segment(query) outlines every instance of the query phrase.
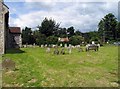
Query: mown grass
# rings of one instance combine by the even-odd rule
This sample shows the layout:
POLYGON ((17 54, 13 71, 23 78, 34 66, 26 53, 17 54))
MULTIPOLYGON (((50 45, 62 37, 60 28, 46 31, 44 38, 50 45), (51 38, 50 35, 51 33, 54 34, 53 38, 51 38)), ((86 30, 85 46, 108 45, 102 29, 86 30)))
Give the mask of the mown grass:
POLYGON ((86 52, 78 52, 77 49, 72 49, 72 54, 58 55, 54 55, 53 52, 53 48, 50 53, 46 53, 46 49, 37 47, 35 48, 21 48, 22 51, 17 51, 12 49, 7 51, 7 54, 4 55, 3 59, 10 58, 10 59, 15 61, 16 65, 16 70, 14 71, 9 71, 3 70, 3 83, 2 83, 4 87, 12 86, 13 87, 28 87, 26 86, 33 87, 31 86, 36 87, 117 87, 118 85, 118 47, 116 46, 112 46, 108 45, 110 46, 105 46, 101 47, 99 51, 97 52, 90 50, 92 51, 86 52))

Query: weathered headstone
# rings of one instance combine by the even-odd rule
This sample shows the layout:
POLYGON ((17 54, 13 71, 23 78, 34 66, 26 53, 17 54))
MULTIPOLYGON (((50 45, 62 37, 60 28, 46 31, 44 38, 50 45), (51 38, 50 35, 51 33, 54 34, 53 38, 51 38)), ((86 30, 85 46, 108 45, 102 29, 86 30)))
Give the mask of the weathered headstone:
POLYGON ((70 47, 73 45, 69 44, 69 48, 70 47))
POLYGON ((50 48, 48 47, 46 50, 47 54, 48 53, 50 52, 50 48))
POLYGON ((65 49, 63 48, 62 47, 61 54, 65 54, 65 49))
POLYGON ((15 70, 15 62, 12 60, 10 59, 6 59, 2 61, 2 68, 5 69, 15 70))
POLYGON ((65 44, 64 47, 67 48, 67 44, 65 44))
POLYGON ((41 45, 41 49, 42 48, 45 46, 41 45))
POLYGON ((60 47, 62 47, 63 46, 61 42, 60 47))
POLYGON ((71 54, 72 52, 72 48, 70 47, 68 47, 68 53, 71 54))
POLYGON ((92 40, 92 44, 95 44, 94 40, 93 42, 92 40))
POLYGON ((45 48, 46 47, 49 45, 45 44, 45 48))
POLYGON ((78 50, 78 52, 83 52, 83 49, 79 47, 78 50))
POLYGON ((59 50, 56 48, 55 47, 54 54, 58 54, 57 55, 59 54, 59 50))

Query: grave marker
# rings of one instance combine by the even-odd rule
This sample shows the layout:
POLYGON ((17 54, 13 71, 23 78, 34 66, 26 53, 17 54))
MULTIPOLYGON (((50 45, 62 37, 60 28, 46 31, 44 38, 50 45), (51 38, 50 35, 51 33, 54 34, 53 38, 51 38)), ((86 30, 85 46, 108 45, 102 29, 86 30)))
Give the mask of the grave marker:
POLYGON ((5 69, 15 70, 15 62, 14 61, 9 59, 6 59, 2 61, 2 68, 5 69))

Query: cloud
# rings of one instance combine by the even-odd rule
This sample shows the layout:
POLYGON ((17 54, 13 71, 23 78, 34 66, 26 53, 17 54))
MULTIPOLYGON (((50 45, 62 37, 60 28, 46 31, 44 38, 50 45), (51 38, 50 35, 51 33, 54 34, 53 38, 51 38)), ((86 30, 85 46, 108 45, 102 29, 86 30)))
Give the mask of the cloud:
MULTIPOLYGON (((19 26, 23 28, 26 26, 30 27, 34 27, 41 24, 42 20, 46 17, 51 18, 53 18, 56 22, 61 23, 60 27, 65 27, 67 28, 71 26, 74 26, 76 30, 79 30, 83 32, 97 30, 97 26, 99 22, 106 14, 111 13, 113 13, 117 18, 117 11, 118 7, 116 2, 113 3, 109 2, 74 2, 54 2, 54 3, 49 0, 49 2, 31 2, 27 2, 30 0, 25 0, 24 4, 23 2, 22 5, 23 7, 19 8, 21 9, 17 8, 22 4, 18 3, 14 4, 19 6, 13 7, 11 6, 12 9, 9 10, 11 11, 10 24, 12 26, 19 26), (14 14, 18 15, 17 16, 15 19, 14 14)), ((10 6, 12 4, 11 2, 10 6)))

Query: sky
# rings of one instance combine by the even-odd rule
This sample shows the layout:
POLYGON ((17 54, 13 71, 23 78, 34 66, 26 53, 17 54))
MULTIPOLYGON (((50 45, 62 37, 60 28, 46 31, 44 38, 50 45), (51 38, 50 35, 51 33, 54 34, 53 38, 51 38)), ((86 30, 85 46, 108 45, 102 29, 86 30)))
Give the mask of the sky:
POLYGON ((84 2, 79 0, 58 0, 37 0, 16 0, 18 1, 12 0, 4 0, 5 4, 9 7, 9 25, 12 26, 17 26, 23 28, 27 27, 25 26, 30 27, 34 29, 36 26, 41 25, 41 23, 45 17, 53 19, 57 22, 55 23, 60 23, 60 27, 64 27, 67 28, 72 26, 76 29, 74 30, 78 30, 82 32, 95 31, 98 29, 98 24, 103 17, 109 13, 113 13, 117 19, 118 17, 118 1, 116 0, 114 2, 109 0, 97 1, 84 0, 84 2))

